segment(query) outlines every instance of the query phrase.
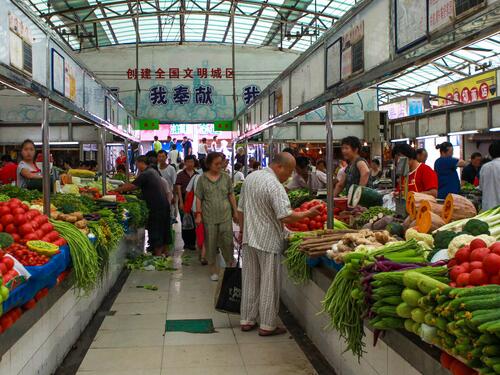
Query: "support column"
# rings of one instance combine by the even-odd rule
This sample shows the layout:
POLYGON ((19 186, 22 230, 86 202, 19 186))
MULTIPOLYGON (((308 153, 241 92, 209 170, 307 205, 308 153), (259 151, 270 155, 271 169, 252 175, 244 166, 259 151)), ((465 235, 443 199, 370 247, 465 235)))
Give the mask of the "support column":
POLYGON ((100 127, 99 130, 99 138, 100 144, 99 148, 100 164, 102 176, 102 194, 105 195, 106 193, 106 184, 107 180, 106 171, 106 135, 104 127, 100 127))
POLYGON ((333 192, 334 194, 333 177, 333 134, 332 111, 332 103, 333 102, 329 101, 325 104, 326 108, 326 116, 325 120, 326 130, 326 153, 327 175, 327 229, 333 229, 333 224, 334 216, 333 212, 334 208, 334 199, 333 192))
POLYGON ((42 168, 43 172, 43 178, 42 182, 43 190, 43 196, 44 214, 50 217, 50 196, 51 186, 50 163, 50 146, 49 123, 49 98, 43 98, 42 111, 42 144, 43 166, 42 168))
POLYGON ((234 169, 235 161, 235 150, 236 142, 233 140, 231 144, 232 147, 230 148, 232 149, 231 154, 231 177, 233 184, 234 182, 234 177, 235 173, 234 169))
POLYGON ((248 174, 248 139, 245 139, 244 147, 245 155, 244 172, 245 178, 248 174))
POLYGON ((124 146, 126 159, 125 172, 125 179, 127 183, 130 182, 130 178, 129 159, 128 154, 129 144, 128 139, 125 139, 124 142, 124 146))

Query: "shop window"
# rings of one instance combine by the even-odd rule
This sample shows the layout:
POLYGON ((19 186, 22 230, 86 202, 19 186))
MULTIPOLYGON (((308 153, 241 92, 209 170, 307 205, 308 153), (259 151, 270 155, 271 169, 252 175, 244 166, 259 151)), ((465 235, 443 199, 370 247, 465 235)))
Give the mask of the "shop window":
POLYGON ((360 40, 352 45, 352 74, 358 73, 363 71, 364 69, 364 62, 363 43, 363 39, 360 40))
POLYGON ((485 5, 485 0, 455 0, 455 4, 456 16, 458 17, 478 8, 479 8, 485 5))
POLYGON ((32 72, 32 48, 31 44, 30 44, 25 41, 23 41, 23 70, 31 74, 32 72))

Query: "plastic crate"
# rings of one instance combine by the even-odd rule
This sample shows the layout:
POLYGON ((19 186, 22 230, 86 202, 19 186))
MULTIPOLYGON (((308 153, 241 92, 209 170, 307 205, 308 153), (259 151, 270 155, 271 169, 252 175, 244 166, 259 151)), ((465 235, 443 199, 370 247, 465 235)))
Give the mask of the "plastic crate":
POLYGON ((307 259, 306 261, 308 266, 312 268, 319 266, 321 263, 321 257, 317 257, 313 258, 307 257, 307 259))
POLYGON ((333 269, 338 272, 343 266, 343 264, 342 263, 338 263, 331 259, 326 256, 322 256, 321 258, 320 256, 321 262, 322 264, 327 267, 333 269))

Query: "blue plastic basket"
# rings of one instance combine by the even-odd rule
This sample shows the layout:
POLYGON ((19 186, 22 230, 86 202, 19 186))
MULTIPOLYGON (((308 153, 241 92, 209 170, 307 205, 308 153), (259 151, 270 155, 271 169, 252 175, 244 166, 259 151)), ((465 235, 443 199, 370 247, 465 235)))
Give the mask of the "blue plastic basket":
POLYGON ((322 256, 321 258, 320 256, 321 262, 322 264, 327 267, 333 269, 338 272, 344 266, 342 263, 338 263, 331 259, 326 256, 322 256))
POLYGON ((71 260, 69 246, 67 245, 60 247, 60 253, 53 256, 47 264, 40 266, 25 266, 26 270, 30 273, 31 276, 26 283, 20 285, 9 294, 9 298, 2 305, 4 313, 14 308, 22 305, 26 303, 34 297, 39 290, 46 288, 51 288, 56 285, 58 276, 70 266, 71 260))
POLYGON ((307 257, 307 265, 312 268, 319 266, 321 263, 321 257, 317 257, 313 258, 307 257))

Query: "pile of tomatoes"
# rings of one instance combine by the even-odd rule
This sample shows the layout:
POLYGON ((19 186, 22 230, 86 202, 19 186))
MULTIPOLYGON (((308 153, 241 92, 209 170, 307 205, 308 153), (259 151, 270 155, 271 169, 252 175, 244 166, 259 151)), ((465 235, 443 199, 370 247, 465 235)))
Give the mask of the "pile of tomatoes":
POLYGON ((301 212, 308 211, 311 207, 319 206, 320 214, 315 217, 311 218, 305 218, 295 223, 287 225, 287 228, 292 231, 302 231, 300 232, 309 231, 323 229, 327 220, 327 210, 325 202, 317 200, 312 201, 303 203, 302 205, 294 210, 294 212, 301 212))
POLYGON ((17 243, 14 243, 5 249, 4 248, 5 252, 11 255, 17 259, 22 265, 27 266, 40 266, 45 264, 51 259, 46 256, 33 251, 29 249, 25 246, 17 243))
POLYGON ((489 247, 486 244, 482 239, 476 238, 467 246, 462 247, 456 252, 455 257, 448 262, 449 273, 451 281, 450 285, 454 287, 459 287, 476 286, 490 284, 500 284, 500 242, 496 242, 489 247))
POLYGON ((13 198, 6 202, 0 202, 0 232, 5 232, 10 234, 13 238, 14 242, 21 243, 32 240, 41 240, 52 243, 58 246, 62 246, 67 243, 54 228, 46 215, 41 214, 37 209, 30 209, 17 198, 13 198))

